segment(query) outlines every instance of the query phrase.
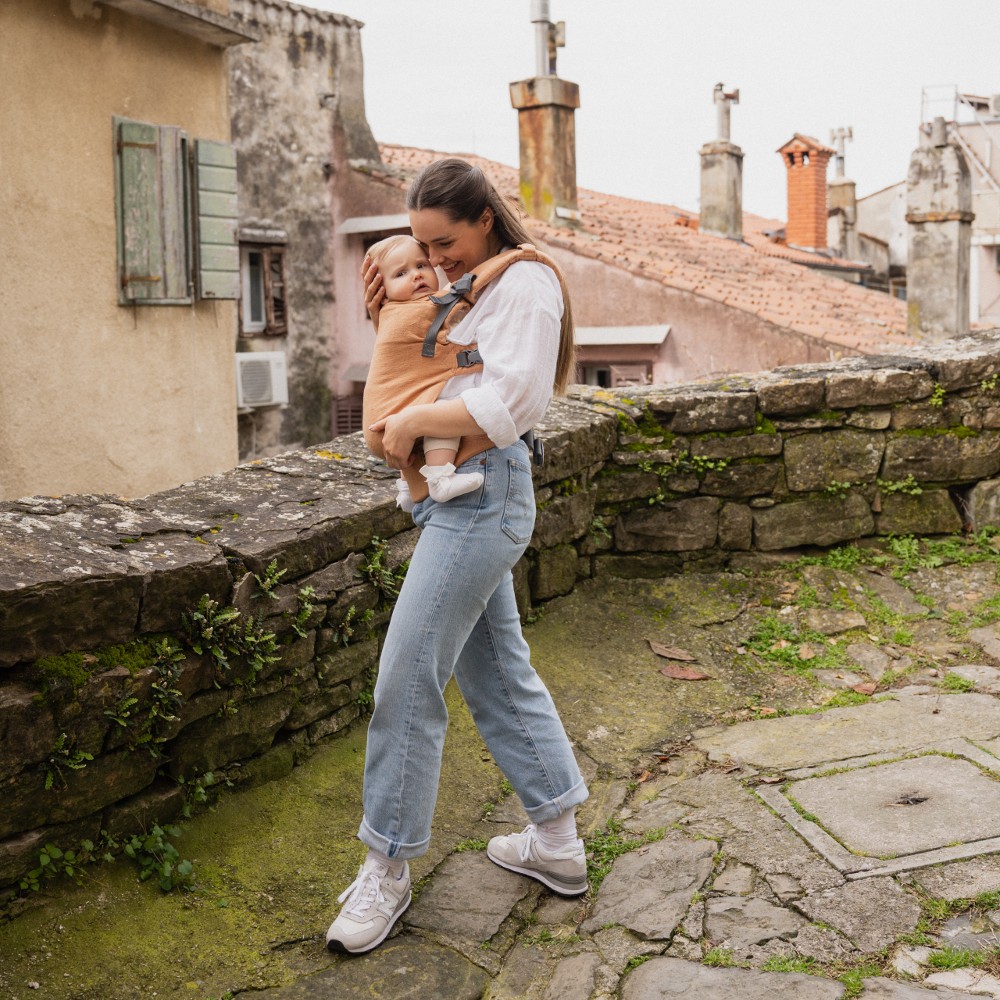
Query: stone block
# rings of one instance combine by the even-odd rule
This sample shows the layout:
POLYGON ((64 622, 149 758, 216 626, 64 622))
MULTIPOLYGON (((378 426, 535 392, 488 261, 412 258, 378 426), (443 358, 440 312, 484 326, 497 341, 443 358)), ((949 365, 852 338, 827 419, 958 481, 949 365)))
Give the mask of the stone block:
POLYGON ((626 977, 621 992, 622 1000, 667 1000, 671 997, 686 996, 708 1000, 816 1000, 837 1000, 844 996, 844 985, 839 981, 797 973, 771 973, 739 968, 708 968, 696 962, 670 957, 656 957, 645 962, 626 977))
POLYGON ((787 376, 783 377, 775 373, 771 380, 760 383, 756 386, 759 408, 765 416, 783 415, 795 415, 815 412, 824 409, 825 381, 821 375, 812 374, 805 370, 798 372, 789 369, 787 376))
POLYGON ((236 713, 202 719, 185 728, 167 747, 166 751, 170 757, 169 772, 173 778, 190 777, 261 753, 272 745, 275 734, 281 729, 295 702, 296 695, 293 689, 286 689, 275 694, 242 702, 238 705, 236 713))
POLYGON ((987 527, 1000 527, 1000 479, 989 479, 980 481, 972 487, 967 496, 968 514, 972 530, 977 532, 987 527))
POLYGON ((874 410, 868 411, 860 410, 850 413, 845 420, 845 426, 868 430, 886 430, 891 426, 892 410, 874 410))
POLYGON ((40 767, 25 772, 0 784, 0 798, 4 803, 4 809, 0 811, 0 838, 45 825, 71 822, 98 812, 112 803, 136 794, 151 783, 157 771, 157 762, 150 754, 122 751, 97 757, 77 771, 64 765, 54 772, 54 781, 51 788, 45 789, 45 769, 40 767))
POLYGON ((933 389, 933 381, 927 371, 915 370, 910 371, 891 368, 880 369, 858 372, 831 373, 826 380, 826 403, 829 408, 851 408, 861 406, 878 406, 924 399, 930 396, 933 389))
POLYGON ((300 587, 312 586, 316 592, 316 600, 324 603, 330 601, 341 592, 357 584, 359 580, 358 570, 366 559, 360 551, 350 554, 345 558, 329 565, 314 573, 307 575, 297 582, 300 587))
POLYGON ((545 449, 545 461, 542 467, 532 467, 536 485, 556 482, 578 473, 581 469, 608 458, 617 442, 617 420, 615 416, 579 402, 568 399, 553 399, 543 419, 536 425, 535 432, 543 441, 545 449))
POLYGON ((667 429, 674 433, 689 434, 746 429, 755 426, 757 398, 755 393, 741 392, 691 392, 689 388, 686 392, 674 392, 659 394, 650 394, 645 400, 650 410, 655 414, 673 414, 667 429))
POLYGON ((595 490, 582 490, 571 495, 555 497, 546 507, 537 513, 534 533, 530 544, 533 548, 544 549, 574 541, 587 533, 594 515, 595 490))
POLYGON ((132 797, 107 808, 101 820, 101 827, 117 838, 128 836, 150 829, 153 824, 167 822, 179 816, 185 804, 185 792, 183 786, 161 779, 148 789, 132 797))
POLYGON ((741 952, 754 945, 762 944, 773 939, 789 939, 808 923, 796 913, 758 898, 747 899, 739 896, 722 896, 708 899, 705 922, 705 932, 708 937, 722 947, 741 952))
POLYGON ((96 842, 102 828, 101 817, 94 815, 72 823, 55 826, 45 826, 21 833, 0 842, 0 888, 17 882, 22 875, 38 866, 38 856, 44 846, 50 842, 64 850, 76 850, 83 840, 90 840, 96 842))
POLYGON ((45 700, 40 698, 38 690, 21 683, 6 681, 0 683, 0 783, 25 769, 46 760, 59 735, 52 708, 45 700))
POLYGON ((570 592, 576 584, 578 556, 574 546, 566 544, 543 550, 537 556, 532 577, 532 597, 537 600, 544 600, 570 592))
POLYGON ((882 460, 884 445, 884 434, 848 429, 805 434, 786 439, 784 451, 786 482, 790 490, 800 492, 823 490, 833 482, 870 482, 875 479, 882 460))
POLYGON ((616 547, 622 552, 651 551, 687 551, 709 548, 715 545, 718 533, 718 517, 722 502, 712 497, 699 497, 665 503, 659 506, 631 511, 620 516, 615 528, 616 547))
POLYGON ((595 500, 597 504, 616 503, 653 495, 659 483, 659 476, 653 472, 625 471, 614 465, 609 465, 595 480, 595 500))
POLYGON ((606 555, 596 557, 594 561, 594 576, 610 576, 625 579, 655 579, 680 572, 684 566, 681 559, 674 554, 652 555, 642 553, 633 555, 606 555))
POLYGON ((362 710, 358 704, 349 704, 332 715, 319 720, 308 727, 306 731, 310 743, 315 743, 331 735, 338 733, 361 716, 362 710))
POLYGON ((780 434, 751 434, 692 440, 690 444, 690 455, 713 459, 737 459, 755 457, 769 457, 782 454, 783 440, 780 434))
POLYGON ((349 683, 343 683, 329 688, 300 691, 301 699, 293 708, 284 723, 284 728, 290 730, 302 729, 320 719, 332 715, 354 701, 355 695, 349 683))
POLYGON ((777 486, 782 470, 780 464, 734 464, 720 470, 712 470, 706 473, 701 485, 701 492, 707 495, 734 498, 746 498, 762 495, 770 495, 777 486))
POLYGON ((963 525, 961 517, 947 490, 927 490, 917 495, 897 494, 881 497, 881 510, 876 516, 876 532, 881 535, 929 535, 961 532, 963 525))
POLYGON ((739 504, 728 503, 723 505, 719 515, 718 541, 721 548, 731 551, 736 550, 750 550, 752 543, 753 517, 750 508, 739 504))
POLYGON ((874 530, 874 519, 869 506, 863 497, 853 493, 843 498, 818 499, 782 503, 770 508, 753 510, 754 535, 756 546, 765 551, 809 545, 828 546, 872 534, 874 530))
POLYGON ((345 647, 340 647, 318 659, 316 663, 316 675, 321 687, 333 687, 364 674, 378 662, 378 640, 373 638, 361 642, 353 643, 345 647))
POLYGON ((890 437, 887 443, 881 478, 888 480, 904 480, 910 475, 920 482, 960 483, 992 478, 1000 469, 1000 432, 985 431, 968 436, 960 436, 956 433, 930 434, 907 434, 890 437))

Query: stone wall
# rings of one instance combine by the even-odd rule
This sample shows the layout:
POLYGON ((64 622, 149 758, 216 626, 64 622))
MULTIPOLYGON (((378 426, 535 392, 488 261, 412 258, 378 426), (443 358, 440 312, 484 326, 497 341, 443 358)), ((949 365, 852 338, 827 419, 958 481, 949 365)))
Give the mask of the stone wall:
MULTIPOLYGON (((237 784, 285 775, 316 743, 355 721, 370 703, 379 643, 418 532, 393 505, 392 473, 374 464, 355 435, 315 449, 261 461, 138 500, 101 496, 38 497, 0 504, 0 886, 12 887, 48 841, 68 847, 106 831, 119 836, 173 816, 202 792, 207 772, 237 784)), ((603 574, 643 576, 714 567, 747 568, 768 555, 892 534, 935 534, 1000 525, 1000 330, 898 357, 862 358, 683 386, 606 391, 578 387, 569 399, 554 401, 540 430, 548 456, 535 475, 539 510, 533 542, 515 574, 521 610, 570 591, 580 579, 603 574)))

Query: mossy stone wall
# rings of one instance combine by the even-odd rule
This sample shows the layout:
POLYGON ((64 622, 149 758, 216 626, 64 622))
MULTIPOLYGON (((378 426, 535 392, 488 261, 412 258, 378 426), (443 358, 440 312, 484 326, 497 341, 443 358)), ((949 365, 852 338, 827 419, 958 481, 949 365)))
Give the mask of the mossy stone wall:
MULTIPOLYGON (((418 533, 393 503, 392 472, 376 465, 354 435, 310 450, 260 461, 136 501, 107 496, 36 497, 0 504, 0 885, 9 895, 46 842, 71 847, 106 830, 118 836, 173 816, 202 791, 205 773, 236 783, 280 778, 319 742, 356 721, 369 707, 381 636, 418 533)), ((581 387, 552 405, 540 429, 547 461, 534 471, 539 512, 534 537, 514 576, 522 611, 571 590, 580 579, 598 575, 654 576, 691 569, 749 566, 760 554, 838 544, 874 535, 939 534, 1000 525, 1000 331, 990 331, 901 356, 860 358, 674 387, 652 386, 611 391, 581 387)))

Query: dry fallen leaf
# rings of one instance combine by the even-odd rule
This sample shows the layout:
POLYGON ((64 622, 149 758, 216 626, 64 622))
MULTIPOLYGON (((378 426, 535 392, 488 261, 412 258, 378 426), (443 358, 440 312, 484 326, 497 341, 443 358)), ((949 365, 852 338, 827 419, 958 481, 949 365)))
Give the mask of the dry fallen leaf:
POLYGON ((767 775, 763 776, 759 779, 761 783, 770 784, 779 783, 784 779, 780 776, 774 775, 767 775))
POLYGON ((799 647, 798 656, 800 660, 808 660, 815 658, 816 654, 812 647, 807 644, 804 644, 799 647))
POLYGON ((693 655, 689 652, 681 648, 668 646, 646 639, 653 652, 660 656, 674 660, 693 662, 697 661, 697 657, 693 655))
POLYGON ((773 652, 779 650, 784 649, 791 645, 790 641, 784 639, 780 639, 773 644, 769 651, 773 652))
POLYGON ((696 681, 706 679, 711 679, 708 675, 692 668, 680 666, 672 663, 668 663, 660 669, 660 673, 667 677, 675 679, 696 681))
POLYGON ((874 682, 865 682, 852 686, 851 690, 861 694, 868 695, 874 694, 877 689, 877 684, 874 682))

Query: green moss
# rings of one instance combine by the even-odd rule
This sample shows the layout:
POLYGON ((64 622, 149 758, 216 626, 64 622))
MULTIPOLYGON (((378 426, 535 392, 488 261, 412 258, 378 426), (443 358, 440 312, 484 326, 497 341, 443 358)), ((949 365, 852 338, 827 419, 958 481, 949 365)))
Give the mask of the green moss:
POLYGON ((87 681, 91 671, 88 665, 88 657, 83 652, 75 652, 39 659, 36 664, 36 668, 41 675, 46 692, 53 686, 62 686, 62 683, 68 682, 75 692, 87 681))
POLYGON ((778 434, 776 425, 762 414, 757 412, 755 418, 755 432, 761 434, 778 434))
POLYGON ((916 437, 936 437, 948 435, 961 439, 979 437, 979 432, 963 425, 953 425, 948 427, 916 428, 909 428, 898 431, 897 436, 916 437))
POLYGON ((133 675, 157 662, 156 643, 160 637, 151 637, 144 639, 137 640, 131 643, 113 646, 97 651, 93 654, 97 660, 97 668, 102 671, 124 666, 133 675))

